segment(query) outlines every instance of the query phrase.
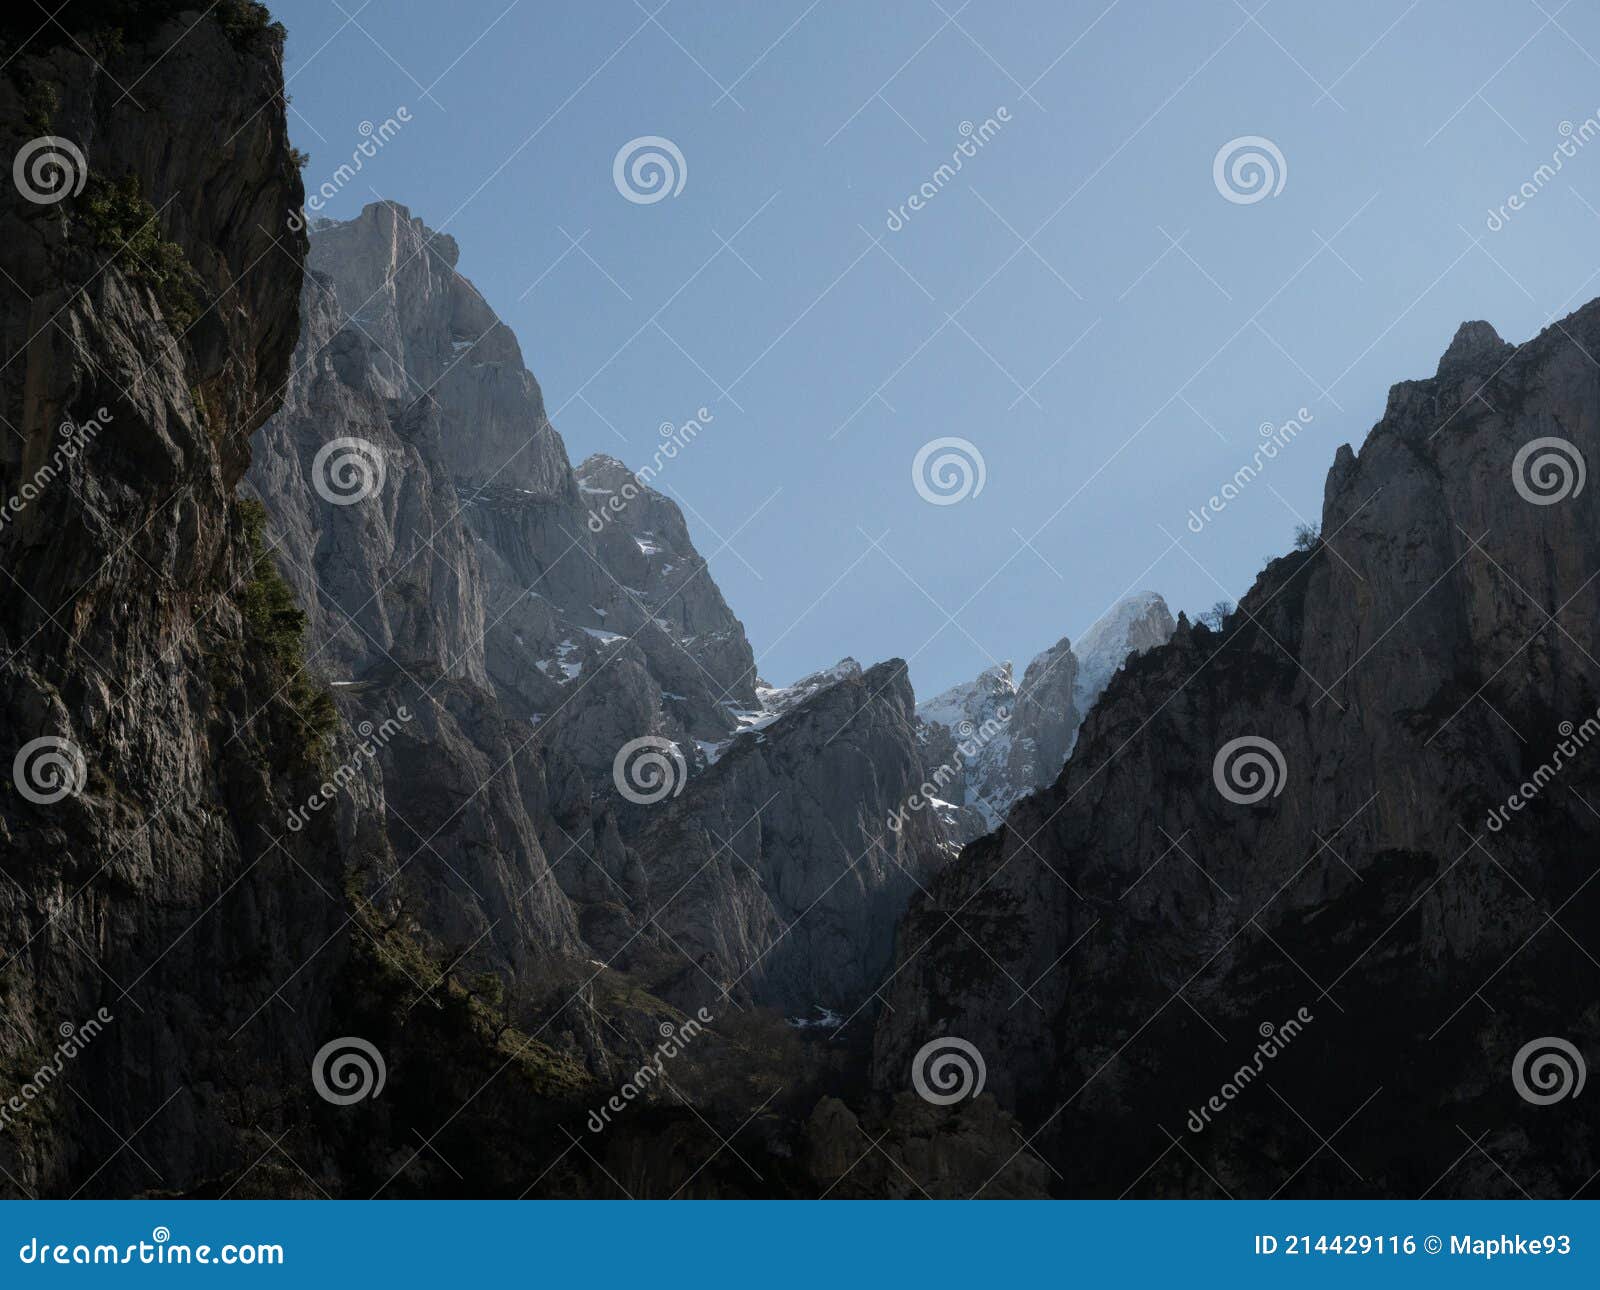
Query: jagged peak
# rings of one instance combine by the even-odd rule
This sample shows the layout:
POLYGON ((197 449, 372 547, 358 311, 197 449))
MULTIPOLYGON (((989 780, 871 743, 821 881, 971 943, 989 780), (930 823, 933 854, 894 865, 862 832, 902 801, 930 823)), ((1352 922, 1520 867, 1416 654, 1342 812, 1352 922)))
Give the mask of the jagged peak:
POLYGON ((1163 597, 1158 593, 1146 590, 1126 595, 1117 601, 1079 636, 1075 649, 1081 660, 1126 636, 1130 625, 1153 614, 1170 618, 1170 612, 1163 597))
POLYGON ((857 679, 864 673, 861 664, 851 656, 845 656, 832 666, 807 675, 794 683, 788 689, 795 689, 846 680, 857 679))
POLYGON ((1472 320, 1461 323, 1450 344, 1440 359, 1436 375, 1444 375, 1448 370, 1471 366, 1485 354, 1496 354, 1509 347, 1488 321, 1472 320))
POLYGON ((356 216, 346 220, 319 217, 311 222, 310 231, 314 233, 324 233, 366 222, 380 225, 387 223, 396 229, 408 228, 420 244, 424 245, 448 267, 454 270, 459 260, 459 244, 453 236, 430 228, 423 219, 414 215, 406 205, 392 199, 380 198, 366 204, 356 216))
POLYGON ((621 460, 607 453, 596 452, 589 455, 574 468, 574 474, 581 478, 620 473, 632 476, 634 472, 621 460))
POLYGON ((1009 701, 1017 693, 1012 661, 1007 660, 985 669, 972 680, 956 684, 917 704, 914 709, 919 719, 953 728, 961 722, 996 706, 997 701, 1009 701))

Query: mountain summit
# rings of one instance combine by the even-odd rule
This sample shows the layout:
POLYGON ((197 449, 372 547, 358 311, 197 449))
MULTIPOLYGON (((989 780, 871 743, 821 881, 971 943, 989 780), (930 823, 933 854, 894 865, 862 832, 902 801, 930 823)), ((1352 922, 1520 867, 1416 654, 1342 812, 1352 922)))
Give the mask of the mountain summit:
POLYGON ((1132 656, 1166 642, 1174 630, 1174 621, 1161 595, 1142 591, 1121 599, 1090 626, 1074 647, 1066 637, 1030 660, 1018 684, 1010 662, 1000 663, 916 706, 926 761, 952 770, 940 783, 945 793, 938 807, 957 847, 999 826, 1015 800, 1051 782, 1060 771, 1075 744, 1080 725, 1117 670, 1132 656))

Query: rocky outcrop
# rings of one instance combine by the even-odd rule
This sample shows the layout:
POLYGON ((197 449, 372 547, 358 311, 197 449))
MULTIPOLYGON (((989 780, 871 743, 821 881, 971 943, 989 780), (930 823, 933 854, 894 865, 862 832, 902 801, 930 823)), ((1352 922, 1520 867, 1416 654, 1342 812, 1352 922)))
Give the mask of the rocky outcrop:
POLYGON ((918 731, 937 796, 935 808, 956 848, 998 827, 1015 801, 1056 778, 1070 753, 1083 720, 1125 659, 1166 642, 1175 626, 1163 599, 1146 591, 1122 599, 1088 629, 1075 648, 1066 637, 1035 657, 1026 667, 1020 685, 1014 682, 1011 663, 1003 663, 918 705, 918 731))
POLYGON ((1572 744, 1597 709, 1600 535, 1584 465, 1600 459, 1600 382, 1589 356, 1600 343, 1600 302, 1512 350, 1481 323, 1465 326, 1433 379, 1398 384, 1359 455, 1341 447, 1327 479, 1320 543, 1271 563, 1218 631, 1180 621, 1172 641, 1128 662, 1092 709, 1062 777, 1014 807, 1001 830, 969 846, 908 913, 875 1047, 874 1082, 885 1094, 905 1087, 911 1056, 930 1035, 959 1035, 988 1059, 988 1090, 1022 1121, 1028 1142, 1058 1169, 1057 1192, 1112 1195, 1570 1195, 1591 1182, 1600 1150, 1600 1112, 1591 1098, 1540 1106, 1518 1094, 1523 1045, 1552 1036, 1592 1055, 1600 1050, 1592 853, 1600 759, 1572 744), (1515 793, 1528 800, 1488 824, 1491 811, 1515 793))
MULTIPOLYGON (((1115 674, 1132 654, 1139 654, 1166 643, 1175 629, 1175 622, 1163 598, 1155 592, 1141 592, 1123 598, 1085 631, 1072 648, 1077 662, 1077 671, 1072 692, 1080 723, 1088 714, 1115 674)), ((1076 728, 1058 758, 1054 746, 1041 761, 1056 764, 1047 774, 1052 778, 1070 751, 1077 734, 1076 728)))
POLYGON ((648 885, 642 914, 667 945, 653 949, 654 970, 639 953, 629 958, 667 996, 684 1002, 735 997, 802 1013, 815 1005, 853 1018, 876 1006, 873 995, 891 960, 895 923, 914 892, 926 885, 942 858, 937 820, 927 811, 908 811, 900 828, 886 828, 886 819, 912 797, 924 775, 913 731, 913 698, 902 661, 892 660, 865 671, 844 669, 771 724, 737 737, 708 772, 693 779, 681 797, 662 805, 634 842, 648 885))

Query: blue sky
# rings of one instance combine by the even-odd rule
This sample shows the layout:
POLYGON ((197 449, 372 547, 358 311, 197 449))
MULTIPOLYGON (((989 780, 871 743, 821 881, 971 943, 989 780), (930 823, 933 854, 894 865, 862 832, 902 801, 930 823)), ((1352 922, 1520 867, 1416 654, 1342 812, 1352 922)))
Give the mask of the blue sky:
POLYGON ((382 195, 458 238, 463 271, 516 332, 574 461, 600 450, 639 466, 656 450, 659 426, 711 410, 714 420, 656 482, 679 501, 769 680, 782 683, 840 658, 907 657, 921 696, 1081 631, 1123 593, 1149 587, 1192 614, 1246 589, 1266 557, 1287 549, 1298 520, 1319 518, 1323 480, 1338 444, 1363 440, 1394 381, 1429 375, 1459 322, 1483 317, 1516 342, 1600 293, 1600 139, 1579 143, 1600 105, 1600 11, 1555 0, 1344 0, 1340 4, 1215 0, 955 0, 582 3, 279 0, 273 11, 287 24, 292 132, 315 188, 356 148, 362 126, 408 108, 412 120, 323 211, 344 219, 382 195), (641 135, 671 139, 686 163, 682 191, 649 204, 626 200, 612 179, 617 151, 641 135), (983 487, 956 504, 930 505, 913 485, 912 463, 926 442, 963 438, 983 457, 983 487), (1232 139, 1267 138, 1283 158, 1281 191, 1251 202, 1225 198, 1213 162, 1232 139), (1221 513, 1193 534, 1185 522, 1255 452, 1262 423, 1280 424, 1304 408, 1308 427, 1221 513), (952 177, 934 174, 987 120, 997 123, 952 177), (1526 182, 1538 190, 1494 232, 1487 217, 1526 182), (888 217, 927 182, 935 195, 901 219, 888 217), (1560 174, 1533 178, 1567 136, 1560 174))

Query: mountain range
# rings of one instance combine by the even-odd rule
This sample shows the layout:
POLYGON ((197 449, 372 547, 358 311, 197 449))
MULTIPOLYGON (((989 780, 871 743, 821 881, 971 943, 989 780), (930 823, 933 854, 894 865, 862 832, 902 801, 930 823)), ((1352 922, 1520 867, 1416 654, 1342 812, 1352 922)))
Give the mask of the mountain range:
POLYGON ((13 151, 35 136, 80 140, 91 162, 80 192, 4 206, 1 401, 14 434, 0 441, 0 719, 14 773, 0 784, 0 1082, 19 1091, 0 1133, 1 1186, 18 1195, 355 1196, 1568 1196, 1596 1181, 1594 1100, 1527 1097, 1526 1052, 1600 1050, 1593 853, 1600 772, 1572 744, 1596 711, 1597 534, 1583 472, 1600 445, 1600 302, 1512 347, 1483 322, 1463 324, 1432 377, 1399 383, 1363 446, 1334 455, 1317 535, 1267 566, 1235 609, 1197 624, 1145 591, 1118 601, 1079 636, 918 703, 903 660, 837 662, 789 685, 770 685, 674 501, 654 485, 716 415, 702 408, 653 462, 571 461, 515 338, 458 268, 457 243, 388 199, 345 221, 301 219, 304 189, 285 125, 281 29, 245 0, 195 16, 160 0, 64 10, 62 35, 28 43, 0 75, 0 124, 13 151), (102 72, 143 87, 144 112, 119 111, 99 89, 102 72))

